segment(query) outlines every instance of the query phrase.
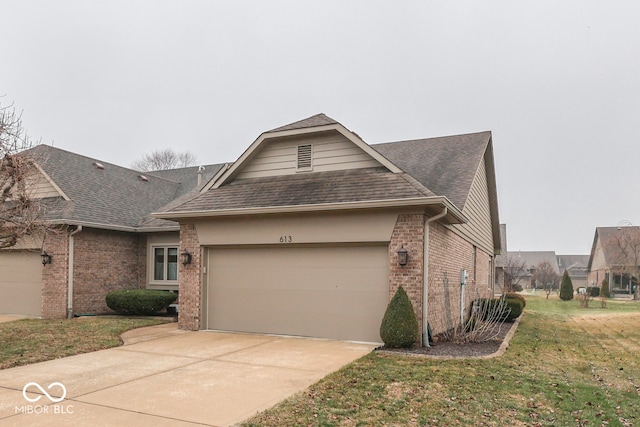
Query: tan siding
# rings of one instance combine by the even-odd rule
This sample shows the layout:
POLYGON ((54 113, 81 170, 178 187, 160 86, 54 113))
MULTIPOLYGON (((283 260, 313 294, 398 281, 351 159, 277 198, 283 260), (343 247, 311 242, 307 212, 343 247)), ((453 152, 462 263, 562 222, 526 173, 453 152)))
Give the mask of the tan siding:
POLYGON ((458 225, 454 225, 453 228, 476 245, 482 248, 493 256, 494 250, 490 205, 489 200, 488 184, 486 176, 486 171, 485 162, 483 159, 477 172, 470 191, 468 198, 464 207, 463 212, 469 219, 469 223, 458 225))
POLYGON ((592 271, 603 269, 605 269, 608 267, 605 259, 601 240, 598 238, 594 252, 591 268, 592 271))
POLYGON ((313 171, 318 172, 325 171, 377 167, 379 163, 342 135, 337 133, 325 133, 320 135, 306 135, 301 137, 270 141, 244 168, 238 175, 236 179, 243 179, 293 174, 297 173, 297 146, 303 144, 312 144, 312 157, 313 171))
POLYGON ((38 171, 34 170, 26 179, 26 188, 28 188, 29 194, 31 197, 37 199, 51 197, 57 197, 62 196, 53 185, 38 171))

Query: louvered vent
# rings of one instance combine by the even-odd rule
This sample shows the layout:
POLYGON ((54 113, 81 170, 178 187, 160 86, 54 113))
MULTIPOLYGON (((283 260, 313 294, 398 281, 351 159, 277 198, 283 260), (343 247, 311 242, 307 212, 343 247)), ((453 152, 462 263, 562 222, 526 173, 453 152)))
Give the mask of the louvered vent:
POLYGON ((302 145, 298 146, 297 161, 297 169, 310 169, 312 166, 312 147, 309 143, 309 145, 302 145))

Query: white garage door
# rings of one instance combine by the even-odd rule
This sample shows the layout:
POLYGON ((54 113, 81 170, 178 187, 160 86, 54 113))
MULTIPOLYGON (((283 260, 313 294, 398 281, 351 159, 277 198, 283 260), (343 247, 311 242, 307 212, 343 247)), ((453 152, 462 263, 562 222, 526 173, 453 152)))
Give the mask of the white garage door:
POLYGON ((39 252, 21 251, 0 251, 0 314, 17 314, 35 316, 41 316, 42 294, 42 266, 39 252))
POLYGON ((209 277, 207 301, 207 328, 213 329, 316 337, 374 342, 380 342, 379 327, 389 299, 388 282, 388 246, 374 246, 241 248, 209 249, 209 277))

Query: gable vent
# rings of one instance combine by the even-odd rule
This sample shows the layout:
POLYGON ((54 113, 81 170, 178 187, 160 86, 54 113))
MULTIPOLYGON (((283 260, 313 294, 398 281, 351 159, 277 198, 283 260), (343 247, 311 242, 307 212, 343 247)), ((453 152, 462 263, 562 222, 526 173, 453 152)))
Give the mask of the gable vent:
POLYGON ((297 169, 311 169, 312 165, 312 147, 309 143, 308 145, 299 145, 297 148, 297 169))

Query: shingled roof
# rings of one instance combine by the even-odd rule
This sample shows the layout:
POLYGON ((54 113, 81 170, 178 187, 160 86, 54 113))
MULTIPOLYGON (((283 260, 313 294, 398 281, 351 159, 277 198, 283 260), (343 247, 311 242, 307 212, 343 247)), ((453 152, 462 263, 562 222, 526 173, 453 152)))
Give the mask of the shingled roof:
MULTIPOLYGON (((68 201, 61 197, 44 199, 42 204, 47 207, 47 219, 72 224, 82 224, 103 228, 120 229, 133 231, 146 227, 177 227, 173 221, 155 220, 151 224, 142 222, 150 213, 163 208, 179 197, 188 193, 197 177, 197 168, 186 168, 173 173, 155 172, 143 173, 46 145, 39 145, 28 151, 29 155, 49 178, 67 196, 68 201), (193 180, 183 182, 174 180, 178 175, 184 177, 193 172, 193 180), (169 176, 174 179, 167 179, 161 175, 169 176)), ((212 167, 211 176, 215 173, 212 167)))
MULTIPOLYGON (((208 212, 269 207, 315 205, 382 200, 417 198, 438 198, 448 200, 455 211, 462 212, 478 169, 491 141, 491 132, 486 132, 446 137, 395 142, 368 146, 338 122, 321 113, 310 117, 263 133, 257 143, 275 133, 293 130, 335 125, 344 132, 350 132, 358 142, 371 149, 370 154, 377 156, 389 167, 337 172, 318 172, 292 175, 223 181, 200 195, 193 200, 159 213, 162 217, 169 218, 171 213, 208 212)), ((232 167, 236 169, 240 166, 240 160, 232 167)), ((249 158, 245 153, 245 161, 249 158)))
POLYGON ((487 149, 491 136, 490 132, 476 133, 452 136, 395 142, 371 145, 372 147, 437 195, 443 195, 450 199, 456 206, 463 210, 479 165, 487 149))

